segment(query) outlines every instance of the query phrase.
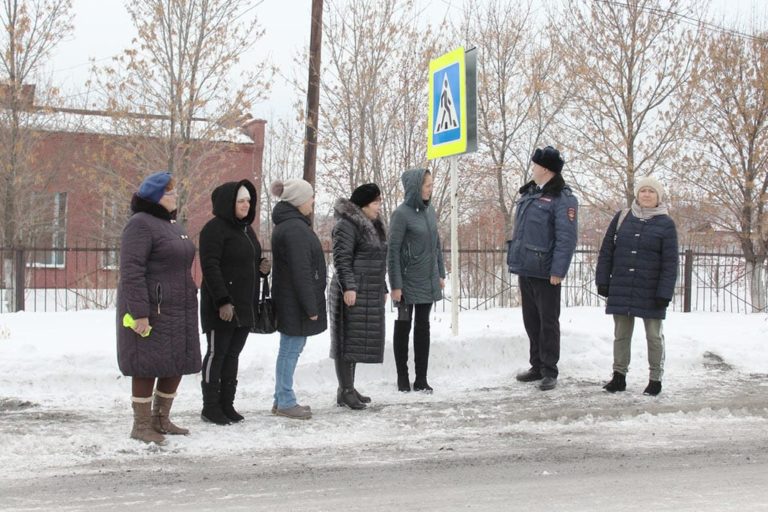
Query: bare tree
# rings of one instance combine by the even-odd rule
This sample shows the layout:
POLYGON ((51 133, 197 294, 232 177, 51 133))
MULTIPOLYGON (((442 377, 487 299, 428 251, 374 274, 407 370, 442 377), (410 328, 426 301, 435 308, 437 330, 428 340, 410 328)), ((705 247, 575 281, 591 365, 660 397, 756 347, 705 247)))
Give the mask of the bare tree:
POLYGON ((749 39, 724 32, 711 35, 701 47, 700 63, 694 76, 694 96, 697 114, 693 118, 693 130, 699 150, 683 169, 679 177, 704 195, 702 200, 715 207, 707 219, 714 227, 733 235, 741 246, 749 273, 752 306, 754 311, 766 311, 766 265, 768 255, 768 34, 757 34, 749 39))
POLYGON ((519 187, 528 181, 531 151, 546 137, 555 117, 561 112, 568 90, 567 83, 558 88, 552 87, 559 75, 560 60, 553 51, 546 36, 541 37, 532 12, 532 4, 514 4, 500 0, 481 2, 474 0, 467 5, 460 30, 466 41, 477 43, 479 54, 477 69, 477 107, 479 144, 481 151, 469 158, 471 171, 462 177, 463 189, 472 191, 464 195, 463 202, 474 202, 477 213, 487 210, 489 204, 499 211, 503 219, 503 236, 511 232, 513 221, 513 203, 519 187))
POLYGON ((265 140, 265 148, 263 160, 260 198, 261 196, 260 208, 262 221, 260 227, 261 242, 264 247, 268 246, 272 231, 271 213, 276 201, 270 191, 271 184, 277 180, 283 181, 301 176, 302 162, 302 154, 301 150, 303 141, 300 124, 292 124, 282 118, 268 123, 265 140))
MULTIPOLYGON (((44 122, 39 108, 35 107, 36 82, 42 83, 41 71, 55 46, 72 30, 71 0, 3 0, 0 6, 0 18, 3 28, 0 38, 0 156, 0 195, 3 205, 0 209, 0 246, 17 247, 29 244, 47 227, 45 219, 50 219, 54 214, 50 199, 38 195, 54 177, 53 171, 37 161, 35 147, 39 146, 41 138, 40 130, 44 122)), ((13 271, 12 252, 3 252, 3 266, 4 286, 15 290, 17 277, 13 271)), ((42 88, 37 94, 49 99, 56 96, 57 90, 52 87, 42 88)), ((17 306, 14 293, 8 293, 8 310, 15 311, 17 306)))
POLYGON ((242 87, 232 87, 234 68, 241 57, 262 35, 252 11, 255 6, 244 0, 147 0, 142 2, 126 3, 126 7, 138 32, 134 45, 128 49, 110 65, 98 70, 98 82, 106 89, 109 109, 115 116, 115 128, 118 134, 133 136, 125 139, 123 149, 138 162, 137 166, 143 171, 161 166, 174 173, 178 183, 180 217, 184 218, 185 206, 199 198, 193 196, 195 190, 205 190, 199 184, 215 179, 217 154, 226 150, 221 141, 230 141, 237 132, 237 124, 254 100, 261 99, 269 87, 269 68, 263 64, 253 65, 241 78, 242 87))
POLYGON ((553 14, 559 19, 569 20, 566 26, 559 24, 556 29, 561 33, 558 51, 567 68, 566 80, 573 84, 573 100, 562 120, 562 143, 572 157, 570 166, 582 197, 590 204, 614 207, 620 197, 627 206, 631 204, 636 176, 657 173, 672 165, 673 149, 685 140, 683 124, 688 109, 686 87, 694 67, 697 41, 701 30, 689 20, 700 18, 698 2, 647 0, 628 0, 620 2, 599 0, 588 2, 567 0, 564 13, 553 14))
POLYGON ((71 0, 50 1, 40 0, 3 0, 0 10, 0 21, 4 25, 0 40, 0 141, 3 149, 0 158, 0 188, 2 192, 3 206, 0 210, 2 226, 0 245, 17 246, 30 241, 36 216, 29 210, 32 205, 32 191, 40 189, 39 184, 51 175, 40 174, 33 164, 33 146, 37 138, 35 131, 40 129, 43 123, 39 109, 35 105, 35 94, 49 98, 57 93, 54 88, 38 91, 34 83, 42 79, 40 72, 54 48, 72 29, 71 0))
POLYGON ((430 27, 420 28, 420 13, 413 0, 383 0, 376 2, 353 0, 342 5, 338 2, 329 2, 325 26, 326 63, 324 67, 321 108, 324 128, 320 135, 323 185, 333 196, 347 196, 355 186, 370 181, 378 183, 383 195, 383 215, 386 220, 402 195, 399 184, 399 176, 405 168, 426 164, 425 148, 427 80, 429 60, 438 55, 436 34, 430 27))

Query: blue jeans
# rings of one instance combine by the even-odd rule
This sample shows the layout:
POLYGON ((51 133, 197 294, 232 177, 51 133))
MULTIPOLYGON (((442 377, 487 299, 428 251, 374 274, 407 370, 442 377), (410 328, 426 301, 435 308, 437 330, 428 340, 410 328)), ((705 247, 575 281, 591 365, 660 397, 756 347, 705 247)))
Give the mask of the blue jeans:
POLYGON ((276 365, 275 391, 274 398, 275 403, 279 409, 288 409, 298 404, 293 390, 293 378, 299 357, 306 343, 307 337, 303 336, 291 336, 281 333, 280 336, 280 345, 276 365))

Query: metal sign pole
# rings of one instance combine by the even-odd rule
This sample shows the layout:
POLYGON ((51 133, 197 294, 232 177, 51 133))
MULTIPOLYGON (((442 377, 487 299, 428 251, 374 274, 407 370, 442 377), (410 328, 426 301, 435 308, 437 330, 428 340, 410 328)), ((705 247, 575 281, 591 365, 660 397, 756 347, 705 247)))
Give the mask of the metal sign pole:
POLYGON ((460 292, 459 281, 460 277, 459 258, 458 225, 458 178, 457 174, 458 160, 458 156, 449 157, 451 188, 451 293, 452 335, 456 337, 459 333, 459 308, 460 292))
POLYGON ((438 158, 448 158, 451 184, 451 291, 452 335, 457 336, 459 332, 460 284, 460 273, 458 227, 458 154, 477 151, 476 102, 476 49, 465 50, 460 47, 429 62, 429 82, 427 132, 427 159, 432 160, 438 158))

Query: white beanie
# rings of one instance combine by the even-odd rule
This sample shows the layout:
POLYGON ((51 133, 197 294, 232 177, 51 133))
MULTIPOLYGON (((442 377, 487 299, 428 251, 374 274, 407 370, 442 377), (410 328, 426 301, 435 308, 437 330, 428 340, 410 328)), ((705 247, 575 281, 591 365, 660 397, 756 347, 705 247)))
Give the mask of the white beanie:
POLYGON ((250 200, 251 198, 250 194, 247 188, 243 186, 240 186, 237 192, 236 198, 236 202, 242 199, 246 199, 246 198, 250 200))
POLYGON ((637 197, 641 188, 646 187, 652 188, 656 192, 658 196, 658 200, 659 204, 662 204, 664 200, 664 188, 658 180, 651 176, 644 176, 636 181, 634 191, 636 197, 637 197))
POLYGON ((274 195, 280 198, 280 200, 288 202, 294 206, 298 207, 310 200, 314 194, 313 188, 310 183, 302 179, 291 179, 284 182, 278 181, 274 182, 271 186, 271 190, 274 195))

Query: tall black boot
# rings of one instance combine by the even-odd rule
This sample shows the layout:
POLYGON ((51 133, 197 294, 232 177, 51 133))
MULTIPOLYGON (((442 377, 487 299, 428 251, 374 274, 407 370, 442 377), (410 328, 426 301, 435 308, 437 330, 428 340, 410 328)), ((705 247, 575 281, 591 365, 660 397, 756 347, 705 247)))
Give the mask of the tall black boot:
POLYGON ((427 381, 430 345, 430 327, 428 322, 426 323, 416 323, 414 327, 414 344, 415 376, 413 387, 413 391, 423 391, 429 393, 433 391, 427 381))
POLYGON ((245 418, 234 409, 233 404, 236 392, 238 381, 235 379, 225 379, 221 381, 220 396, 220 402, 223 414, 233 423, 242 421, 245 418))
POLYGON ((402 392, 410 392, 411 390, 408 369, 408 353, 409 335, 411 326, 411 322, 402 320, 395 320, 393 342, 394 355, 397 372, 397 376, 398 390, 402 392))
POLYGON ((358 410, 365 409, 367 406, 358 399, 355 393, 354 388, 353 363, 347 362, 337 358, 335 361, 336 372, 339 382, 339 386, 337 390, 337 405, 347 407, 354 410, 358 410))
POLYGON ((201 414, 201 420, 219 425, 228 425, 232 422, 225 416, 220 403, 220 382, 215 382, 207 383, 202 380, 201 385, 203 397, 203 408, 201 414))
MULTIPOLYGON (((368 396, 362 395, 355 387, 354 389, 357 399, 361 402, 367 404, 371 402, 371 398, 368 396)), ((352 366, 352 371, 353 383, 355 382, 356 364, 358 363, 353 362, 349 364, 353 365, 352 366)))
POLYGON ((337 395, 336 400, 337 406, 343 406, 342 397, 342 391, 344 387, 345 381, 345 377, 343 371, 343 362, 341 359, 342 355, 338 355, 334 360, 334 366, 337 379, 337 395))

